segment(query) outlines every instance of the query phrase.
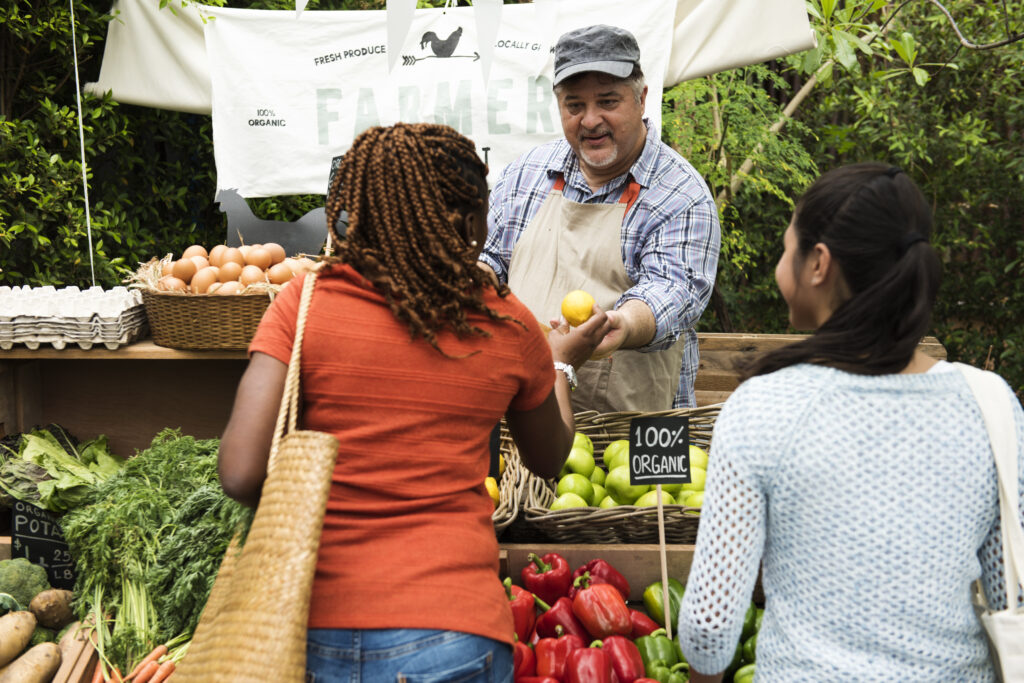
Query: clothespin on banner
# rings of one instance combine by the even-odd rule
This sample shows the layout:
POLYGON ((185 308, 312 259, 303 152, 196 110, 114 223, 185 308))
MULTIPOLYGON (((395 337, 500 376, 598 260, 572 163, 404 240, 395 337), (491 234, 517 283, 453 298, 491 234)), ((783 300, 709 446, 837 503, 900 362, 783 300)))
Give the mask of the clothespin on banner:
POLYGON ((475 0, 473 8, 478 40, 478 51, 480 55, 480 63, 485 87, 489 79, 489 74, 493 60, 496 39, 500 28, 502 8, 503 4, 502 0, 475 0))
POLYGON ((671 640, 674 620, 679 615, 672 614, 668 576, 662 484, 679 483, 690 483, 691 477, 689 451, 689 418, 685 416, 664 417, 635 417, 630 420, 629 451, 629 480, 631 485, 655 484, 656 495, 662 588, 666 635, 671 640))
POLYGON ((296 19, 298 19, 305 8, 309 0, 296 0, 296 19))
POLYGON ((387 46, 388 68, 390 73, 398 59, 406 37, 410 29, 416 7, 416 0, 387 0, 386 8, 387 14, 387 46))

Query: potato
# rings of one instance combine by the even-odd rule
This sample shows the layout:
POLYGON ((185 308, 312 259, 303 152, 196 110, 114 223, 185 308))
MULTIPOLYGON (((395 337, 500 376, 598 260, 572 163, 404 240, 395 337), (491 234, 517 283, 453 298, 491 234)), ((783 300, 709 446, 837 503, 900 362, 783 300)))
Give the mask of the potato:
POLYGON ((0 666, 7 665, 20 655, 29 642, 36 625, 36 617, 29 611, 19 611, 9 613, 0 618, 0 666))
POLYGON ((23 654, 7 667, 0 676, 0 683, 50 683, 58 669, 61 661, 60 647, 53 643, 40 643, 23 654))
POLYGON ((51 588, 36 595, 30 602, 29 609, 35 616, 39 625, 51 629, 58 630, 75 620, 71 606, 73 595, 71 591, 51 588))

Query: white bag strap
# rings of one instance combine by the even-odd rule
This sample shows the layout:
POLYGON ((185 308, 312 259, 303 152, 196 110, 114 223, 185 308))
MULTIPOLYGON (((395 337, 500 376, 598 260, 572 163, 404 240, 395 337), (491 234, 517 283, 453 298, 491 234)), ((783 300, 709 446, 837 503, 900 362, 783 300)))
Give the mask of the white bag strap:
POLYGON ((987 429, 997 468, 1001 523, 1007 606, 1011 610, 1016 608, 1017 587, 1024 573, 1024 529, 1020 523, 1018 480, 1018 448, 1013 410, 1009 395, 998 375, 961 363, 954 363, 964 376, 978 404, 987 429))

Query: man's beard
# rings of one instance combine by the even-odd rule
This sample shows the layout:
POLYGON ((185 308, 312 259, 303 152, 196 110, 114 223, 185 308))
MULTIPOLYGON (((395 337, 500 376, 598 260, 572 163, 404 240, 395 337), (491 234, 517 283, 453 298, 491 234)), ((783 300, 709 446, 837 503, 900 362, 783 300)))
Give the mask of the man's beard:
POLYGON ((599 150, 603 153, 607 154, 607 157, 598 161, 593 160, 585 147, 586 141, 581 134, 581 143, 579 149, 579 155, 586 164, 591 167, 597 169, 605 168, 615 163, 619 155, 619 149, 610 131, 602 131, 598 134, 607 135, 613 144, 609 151, 599 150))

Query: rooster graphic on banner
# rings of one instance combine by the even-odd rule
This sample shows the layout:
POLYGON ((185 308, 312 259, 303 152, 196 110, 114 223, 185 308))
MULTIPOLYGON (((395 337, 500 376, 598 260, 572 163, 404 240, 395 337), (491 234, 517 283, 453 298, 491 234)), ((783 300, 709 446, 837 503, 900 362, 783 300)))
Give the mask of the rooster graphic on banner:
POLYGON ((426 59, 468 58, 477 62, 480 58, 479 53, 475 51, 471 54, 454 54, 463 33, 463 29, 460 25, 447 38, 441 39, 434 31, 428 31, 421 36, 420 43, 420 48, 426 50, 428 45, 432 53, 421 57, 406 55, 402 57, 404 66, 409 66, 426 59))

